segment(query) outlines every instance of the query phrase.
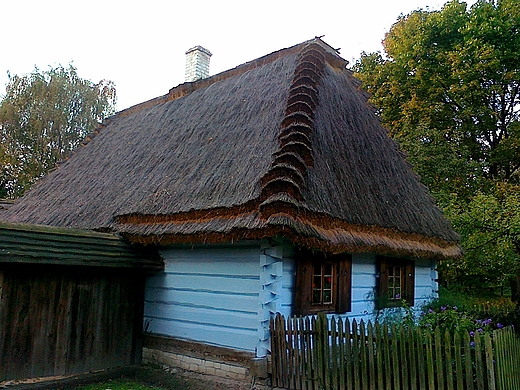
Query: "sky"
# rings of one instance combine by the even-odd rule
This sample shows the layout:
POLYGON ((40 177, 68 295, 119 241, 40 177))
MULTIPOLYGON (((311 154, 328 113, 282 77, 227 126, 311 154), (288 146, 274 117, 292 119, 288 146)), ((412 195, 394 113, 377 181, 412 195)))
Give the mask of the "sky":
MULTIPOLYGON (((340 55, 353 64, 362 51, 371 52, 382 50, 381 41, 400 14, 405 15, 417 9, 439 10, 445 2, 434 0, 267 0, 260 1, 238 0, 158 0, 136 1, 124 0, 0 0, 0 95, 4 94, 8 78, 7 73, 22 75, 33 71, 35 66, 42 70, 71 63, 77 68, 79 76, 97 83, 103 79, 115 82, 118 98, 117 109, 121 110, 166 93, 172 88, 184 82, 185 51, 199 44, 211 52, 210 75, 216 74, 267 54, 319 36, 332 47, 340 49, 340 55)), ((477 0, 467 0, 469 6, 477 0)))

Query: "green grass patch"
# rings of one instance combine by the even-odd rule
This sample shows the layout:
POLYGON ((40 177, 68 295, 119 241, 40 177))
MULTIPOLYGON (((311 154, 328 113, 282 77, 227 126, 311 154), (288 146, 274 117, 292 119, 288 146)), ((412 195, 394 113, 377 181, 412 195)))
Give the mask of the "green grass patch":
POLYGON ((163 388, 150 385, 135 381, 123 379, 118 379, 116 380, 111 380, 103 382, 79 386, 75 389, 80 390, 166 390, 163 388))

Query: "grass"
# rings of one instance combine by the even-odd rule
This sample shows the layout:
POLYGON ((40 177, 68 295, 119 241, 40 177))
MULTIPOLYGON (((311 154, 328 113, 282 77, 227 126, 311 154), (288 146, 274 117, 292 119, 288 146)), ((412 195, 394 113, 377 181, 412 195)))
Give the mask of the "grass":
POLYGON ((77 390, 166 390, 162 387, 158 387, 154 386, 131 380, 123 379, 117 379, 115 380, 110 380, 103 382, 97 383, 93 383, 88 385, 84 385, 76 387, 77 390))

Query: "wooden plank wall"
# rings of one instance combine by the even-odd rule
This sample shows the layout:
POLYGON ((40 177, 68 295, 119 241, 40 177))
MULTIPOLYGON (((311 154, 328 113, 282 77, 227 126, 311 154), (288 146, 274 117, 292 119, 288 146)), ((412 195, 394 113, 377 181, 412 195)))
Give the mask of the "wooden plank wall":
POLYGON ((97 266, 123 268, 129 268, 162 269, 163 265, 153 251, 145 251, 141 247, 139 251, 117 235, 83 230, 36 225, 7 223, 0 221, 0 263, 7 263, 45 264, 91 266, 97 266))
POLYGON ((134 364, 140 359, 138 344, 141 336, 144 277, 142 271, 126 269, 16 264, 0 264, 0 273, 3 279, 0 305, 0 380, 14 379, 73 374, 94 370, 134 364))

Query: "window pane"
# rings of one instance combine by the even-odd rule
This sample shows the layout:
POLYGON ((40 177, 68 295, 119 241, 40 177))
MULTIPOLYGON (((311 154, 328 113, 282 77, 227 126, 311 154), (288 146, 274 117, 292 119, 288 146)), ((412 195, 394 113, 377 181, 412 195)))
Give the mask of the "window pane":
POLYGON ((321 275, 314 275, 313 284, 313 288, 320 289, 321 289, 322 282, 322 278, 321 275))
POLYGON ((323 263, 324 274, 327 275, 332 275, 332 263, 325 263, 324 265, 323 263))
POLYGON ((330 290, 324 290, 323 293, 323 303, 329 304, 332 303, 332 291, 330 290))
POLYGON ((388 268, 389 275, 388 280, 388 298, 391 300, 398 300, 402 299, 402 277, 404 273, 403 267, 399 265, 389 265, 388 268))
POLYGON ((321 290, 313 290, 312 303, 313 304, 320 304, 321 302, 321 290))

